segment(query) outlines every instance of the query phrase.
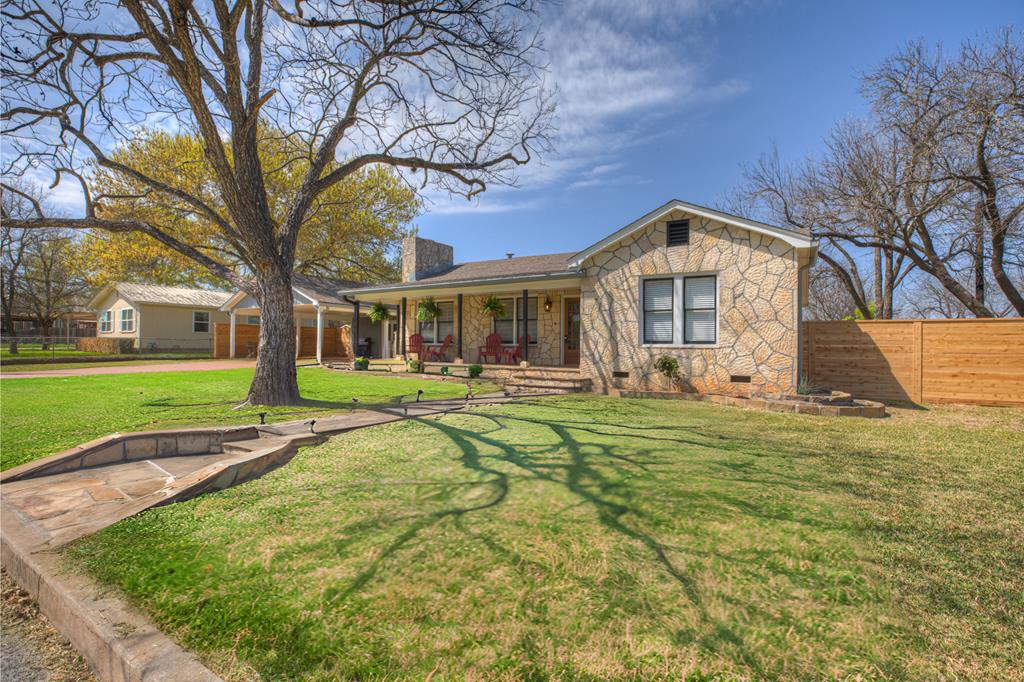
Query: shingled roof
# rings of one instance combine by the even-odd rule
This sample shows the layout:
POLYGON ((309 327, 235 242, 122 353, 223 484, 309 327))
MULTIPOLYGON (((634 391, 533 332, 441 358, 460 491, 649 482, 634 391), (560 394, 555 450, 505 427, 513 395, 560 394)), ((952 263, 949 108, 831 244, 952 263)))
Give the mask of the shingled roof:
POLYGON ((573 254, 568 253, 551 254, 495 259, 455 264, 450 268, 440 273, 411 282, 399 282, 381 285, 370 285, 365 287, 367 292, 386 291, 392 289, 416 288, 427 286, 442 286, 448 284, 468 284, 506 279, 537 277, 546 277, 562 275, 569 276, 576 275, 578 271, 569 267, 568 260, 573 254))
POLYGON ((368 285, 352 280, 339 280, 313 276, 295 274, 292 280, 293 288, 311 299, 321 303, 336 304, 343 304, 347 303, 339 292, 362 288, 368 285))

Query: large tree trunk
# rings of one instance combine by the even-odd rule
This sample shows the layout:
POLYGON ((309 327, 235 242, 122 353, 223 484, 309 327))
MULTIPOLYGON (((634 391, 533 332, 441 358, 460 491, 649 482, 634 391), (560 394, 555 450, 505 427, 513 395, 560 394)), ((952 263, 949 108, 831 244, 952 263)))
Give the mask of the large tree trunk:
POLYGON ((290 273, 266 272, 258 273, 256 297, 260 306, 261 320, 258 358, 254 377, 247 400, 250 404, 279 405, 294 405, 300 402, 296 373, 296 346, 292 291, 290 273))

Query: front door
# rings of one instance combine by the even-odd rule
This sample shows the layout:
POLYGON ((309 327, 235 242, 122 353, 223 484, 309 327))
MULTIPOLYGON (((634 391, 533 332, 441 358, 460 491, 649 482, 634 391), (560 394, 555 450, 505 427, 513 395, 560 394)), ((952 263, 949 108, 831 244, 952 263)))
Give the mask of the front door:
POLYGON ((575 298, 565 298, 563 327, 564 333, 564 365, 578 365, 580 360, 580 298, 575 298))

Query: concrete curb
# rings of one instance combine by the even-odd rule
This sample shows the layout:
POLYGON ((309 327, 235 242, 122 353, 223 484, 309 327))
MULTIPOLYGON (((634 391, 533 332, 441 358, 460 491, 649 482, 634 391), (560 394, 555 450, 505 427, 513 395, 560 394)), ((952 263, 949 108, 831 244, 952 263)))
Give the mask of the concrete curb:
POLYGON ((97 676, 110 682, 168 682, 186 680, 193 682, 213 682, 221 679, 155 627, 146 617, 102 586, 84 576, 69 574, 61 564, 59 555, 43 552, 32 552, 29 548, 35 543, 31 531, 3 504, 4 531, 0 539, 0 559, 14 580, 35 598, 41 611, 86 659, 97 676))

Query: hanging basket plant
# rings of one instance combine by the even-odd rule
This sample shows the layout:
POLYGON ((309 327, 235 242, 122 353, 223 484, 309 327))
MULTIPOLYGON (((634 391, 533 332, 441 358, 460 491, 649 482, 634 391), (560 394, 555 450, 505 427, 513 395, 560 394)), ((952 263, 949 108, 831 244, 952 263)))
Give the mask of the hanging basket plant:
POLYGON ((425 322, 430 322, 441 316, 441 309, 433 297, 429 297, 420 301, 417 306, 417 312, 416 316, 418 321, 425 322))
POLYGON ((368 318, 375 323, 390 320, 392 316, 389 307, 379 301, 374 303, 367 314, 368 318))
POLYGON ((481 311, 486 315, 493 317, 504 317, 506 314, 506 309, 502 302, 494 295, 490 295, 481 303, 481 311))

